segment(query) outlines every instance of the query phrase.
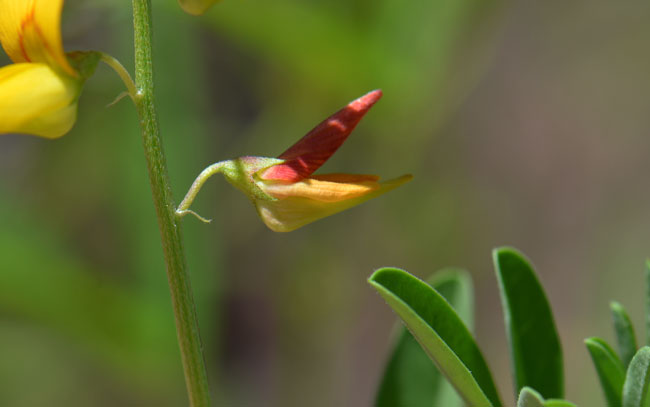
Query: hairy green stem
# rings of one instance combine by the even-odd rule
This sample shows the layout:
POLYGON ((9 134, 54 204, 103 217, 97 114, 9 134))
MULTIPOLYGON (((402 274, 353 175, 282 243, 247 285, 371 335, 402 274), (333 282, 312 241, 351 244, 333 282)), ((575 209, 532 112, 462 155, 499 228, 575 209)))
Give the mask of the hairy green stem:
POLYGON ((152 29, 151 0, 133 0, 135 52, 135 80, 136 92, 135 103, 138 111, 154 204, 158 220, 176 324, 178 339, 190 403, 191 407, 206 407, 210 405, 209 389, 199 332, 197 317, 184 255, 179 224, 175 214, 175 208, 167 172, 167 167, 162 144, 154 101, 152 50, 152 29))

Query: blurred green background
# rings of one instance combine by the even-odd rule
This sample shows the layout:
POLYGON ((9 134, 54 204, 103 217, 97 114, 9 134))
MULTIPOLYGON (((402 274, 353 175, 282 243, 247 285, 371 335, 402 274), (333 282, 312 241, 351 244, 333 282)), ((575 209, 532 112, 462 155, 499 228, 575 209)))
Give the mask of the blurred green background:
MULTIPOLYGON (((513 403, 505 334, 489 250, 504 243, 518 247, 534 261, 550 298, 566 353, 567 398, 584 405, 604 405, 582 338, 598 334, 610 340, 608 300, 619 299, 642 327, 643 263, 650 254, 650 188, 650 79, 650 5, 643 2, 576 1, 510 2, 503 0, 417 0, 406 3, 390 0, 225 0, 199 19, 184 14, 173 0, 154 0, 157 98, 173 188, 178 201, 199 172, 212 162, 244 155, 276 156, 332 112, 371 89, 382 88, 385 95, 321 172, 377 173, 387 178, 413 172, 415 181, 381 198, 289 234, 276 234, 266 229, 245 197, 217 177, 208 183, 192 208, 215 221, 207 226, 188 216, 184 221, 184 235, 216 406, 370 406, 390 349, 395 317, 365 281, 380 266, 399 266, 423 278, 446 265, 467 268, 474 278, 477 294, 477 336, 505 400, 513 403)), ((161 248, 134 109, 127 100, 105 109, 123 87, 113 72, 102 65, 84 89, 77 126, 57 142, 16 135, 0 136, 0 406, 180 406, 186 398, 161 248)), ((133 66, 130 2, 67 0, 63 20, 65 49, 99 49, 133 66)))

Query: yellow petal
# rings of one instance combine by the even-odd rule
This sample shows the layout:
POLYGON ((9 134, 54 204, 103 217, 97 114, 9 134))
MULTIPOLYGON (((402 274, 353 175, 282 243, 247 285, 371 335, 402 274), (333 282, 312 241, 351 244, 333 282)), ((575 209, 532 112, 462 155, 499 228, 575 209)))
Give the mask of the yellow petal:
POLYGON ((219 0, 179 0, 179 3, 182 9, 189 14, 196 15, 200 15, 206 12, 212 5, 219 0))
POLYGON ((332 174, 312 175, 309 177, 317 180, 326 181, 344 183, 357 183, 367 181, 372 181, 376 182, 379 181, 380 177, 375 175, 353 174, 337 173, 332 174))
POLYGON ((60 28, 60 18, 64 0, 0 0, 0 41, 7 54, 15 62, 36 62, 45 63, 53 67, 57 67, 73 76, 77 76, 76 72, 69 64, 63 50, 60 28))
POLYGON ((0 68, 0 133, 18 133, 31 134, 49 138, 59 137, 66 133, 74 124, 76 117, 77 98, 79 93, 79 85, 77 81, 67 76, 62 75, 45 64, 31 63, 19 63, 0 68))
POLYGON ((292 183, 267 181, 264 181, 261 187, 264 192, 278 199, 295 198, 299 197, 326 202, 335 202, 352 199, 366 194, 379 188, 378 177, 365 175, 337 174, 327 174, 305 179, 301 181, 292 183))
POLYGON ((396 179, 381 183, 374 189, 369 189, 366 193, 350 199, 332 202, 311 199, 303 197, 292 197, 275 201, 256 200, 255 203, 258 213, 266 225, 272 230, 278 232, 289 232, 317 220, 337 213, 362 203, 385 193, 411 180, 412 175, 406 175, 396 179))

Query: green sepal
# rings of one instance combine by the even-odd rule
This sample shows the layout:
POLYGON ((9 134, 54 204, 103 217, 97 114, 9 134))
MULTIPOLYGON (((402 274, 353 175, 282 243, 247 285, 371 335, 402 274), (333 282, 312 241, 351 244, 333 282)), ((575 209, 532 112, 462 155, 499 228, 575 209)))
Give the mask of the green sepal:
POLYGON ((258 183, 264 182, 257 175, 257 173, 269 167, 283 163, 284 160, 274 158, 247 156, 224 162, 221 171, 227 181, 247 195, 252 201, 259 200, 276 201, 277 199, 265 193, 258 183))
POLYGON ((74 51, 66 54, 68 61, 72 67, 76 70, 80 77, 81 81, 85 81, 93 75, 100 60, 101 54, 95 51, 74 51))

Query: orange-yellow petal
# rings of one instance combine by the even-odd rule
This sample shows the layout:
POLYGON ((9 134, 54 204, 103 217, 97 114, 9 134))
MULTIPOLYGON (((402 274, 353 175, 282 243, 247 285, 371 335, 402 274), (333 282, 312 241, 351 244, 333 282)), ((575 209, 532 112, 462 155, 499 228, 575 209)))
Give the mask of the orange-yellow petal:
POLYGON ((80 86, 78 81, 54 70, 44 63, 19 63, 0 68, 0 134, 7 133, 16 133, 31 134, 48 138, 55 138, 61 136, 70 130, 76 120, 77 102, 80 86))
POLYGON ((264 192, 277 199, 298 198, 307 198, 313 200, 325 202, 335 202, 352 199, 369 193, 379 188, 378 177, 362 175, 358 176, 346 174, 328 174, 330 175, 308 178, 298 182, 290 183, 266 181, 261 187, 264 192))
POLYGON ((63 49, 60 28, 60 21, 63 4, 63 0, 0 0, 0 41, 7 54, 15 63, 26 62, 46 63, 51 66, 61 69, 70 75, 77 76, 76 72, 68 62, 63 49))
POLYGON ((337 173, 331 174, 324 174, 312 175, 310 178, 318 180, 325 181, 344 183, 348 183, 371 182, 375 182, 379 181, 380 177, 376 175, 355 174, 337 173))
POLYGON ((362 203, 385 193, 411 180, 412 175, 407 175, 378 184, 376 188, 366 189, 366 192, 344 200, 330 201, 312 199, 302 196, 294 196, 274 201, 256 200, 255 203, 258 213, 266 225, 272 230, 278 232, 289 232, 322 218, 332 215, 362 203))

